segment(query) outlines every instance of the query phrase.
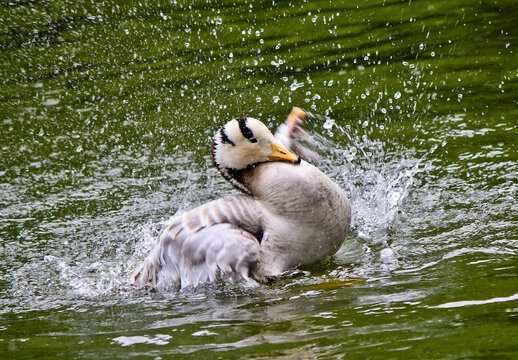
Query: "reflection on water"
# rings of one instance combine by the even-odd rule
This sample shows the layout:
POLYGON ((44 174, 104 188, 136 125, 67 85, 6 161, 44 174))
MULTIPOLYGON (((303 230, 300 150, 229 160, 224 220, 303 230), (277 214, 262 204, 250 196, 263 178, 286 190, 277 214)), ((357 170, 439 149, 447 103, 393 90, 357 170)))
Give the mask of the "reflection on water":
POLYGON ((517 13, 513 1, 390 2, 376 1, 338 4, 333 2, 186 3, 159 4, 142 1, 92 3, 63 1, 38 3, 13 1, 0 7, 0 317, 0 353, 22 358, 117 357, 244 358, 363 357, 443 358, 448 357, 514 357, 516 350, 511 331, 517 315, 516 256, 518 252, 517 151, 517 13), (353 233, 333 259, 302 269, 296 269, 266 285, 217 284, 173 294, 135 289, 127 281, 154 243, 157 233, 171 216, 232 191, 210 163, 209 148, 212 132, 232 117, 246 115, 260 118, 274 129, 294 104, 312 113, 306 126, 317 140, 316 149, 322 157, 317 165, 350 194, 353 210, 353 233))
MULTIPOLYGON (((130 336, 132 337, 124 336, 120 336, 113 339, 114 343, 118 343, 122 346, 128 346, 136 344, 147 344, 162 345, 166 345, 170 342, 167 341, 173 336, 164 334, 158 334, 154 337, 144 336, 130 336)), ((195 336, 195 334, 192 335, 195 336)))

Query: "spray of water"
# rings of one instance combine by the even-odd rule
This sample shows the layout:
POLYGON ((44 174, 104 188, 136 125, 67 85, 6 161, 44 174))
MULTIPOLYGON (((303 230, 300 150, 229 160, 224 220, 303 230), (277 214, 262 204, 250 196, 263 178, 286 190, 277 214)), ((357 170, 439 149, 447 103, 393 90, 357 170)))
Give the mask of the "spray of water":
MULTIPOLYGON (((373 268, 391 270, 398 267, 397 255, 391 248, 388 234, 421 172, 425 171, 427 167, 426 155, 419 158, 412 156, 412 151, 385 143, 337 124, 333 119, 313 116, 314 121, 320 124, 320 128, 313 132, 321 159, 317 165, 343 188, 348 192, 352 207, 352 241, 348 241, 337 255, 338 262, 350 262, 351 257, 361 264, 361 275, 367 275, 373 268)), ((159 223, 151 221, 140 224, 124 224, 125 229, 120 231, 125 239, 112 239, 112 243, 118 243, 119 250, 110 256, 102 256, 94 260, 90 256, 80 261, 72 261, 51 256, 46 257, 45 262, 56 271, 57 281, 61 287, 71 290, 74 295, 84 298, 131 294, 133 290, 129 284, 132 273, 138 266, 155 243, 158 229, 168 220, 164 217, 159 223)), ((211 188, 220 186, 216 183, 212 183, 208 186, 199 185, 197 181, 204 169, 193 167, 201 174, 180 181, 184 186, 179 187, 193 190, 183 198, 180 193, 171 207, 178 212, 199 205, 199 198, 206 199, 213 195, 211 188)))
POLYGON ((437 147, 432 147, 429 152, 417 157, 411 149, 405 149, 394 143, 388 144, 381 140, 371 139, 368 135, 341 125, 333 119, 311 115, 331 136, 313 135, 318 139, 319 151, 323 156, 319 166, 343 188, 348 191, 352 209, 352 231, 353 245, 347 241, 337 256, 347 262, 351 260, 350 253, 355 252, 354 259, 358 253, 353 247, 362 246, 361 263, 367 263, 367 267, 378 267, 374 264, 380 264, 386 271, 399 267, 398 254, 392 249, 389 234, 397 219, 398 214, 404 209, 406 199, 419 179, 419 174, 428 170, 431 165, 428 157, 437 147), (334 142, 335 138, 346 139, 346 141, 334 142))

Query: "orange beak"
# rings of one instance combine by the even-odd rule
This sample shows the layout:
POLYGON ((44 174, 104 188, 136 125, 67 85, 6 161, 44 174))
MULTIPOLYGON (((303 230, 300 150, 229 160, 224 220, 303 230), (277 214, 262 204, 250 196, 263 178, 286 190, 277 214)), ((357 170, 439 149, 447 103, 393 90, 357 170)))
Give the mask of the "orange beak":
POLYGON ((272 150, 272 151, 268 156, 269 159, 273 161, 286 161, 295 163, 299 163, 300 159, 297 155, 276 143, 271 143, 270 146, 272 150))

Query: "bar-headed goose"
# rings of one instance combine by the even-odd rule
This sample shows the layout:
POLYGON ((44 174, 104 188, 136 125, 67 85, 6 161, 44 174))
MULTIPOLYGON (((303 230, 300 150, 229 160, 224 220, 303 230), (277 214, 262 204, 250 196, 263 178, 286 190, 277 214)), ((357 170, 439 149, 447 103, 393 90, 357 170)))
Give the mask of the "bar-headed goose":
POLYGON ((345 192, 318 169, 287 148, 304 153, 304 149, 290 136, 294 133, 305 133, 297 125, 306 114, 299 108, 294 108, 286 123, 279 128, 275 137, 261 121, 251 118, 237 118, 224 125, 214 136, 212 150, 214 163, 224 177, 242 193, 230 195, 204 204, 176 217, 161 231, 156 245, 134 276, 134 283, 162 288, 181 288, 228 278, 264 280, 297 266, 317 262, 335 253, 342 244, 348 233, 350 225, 350 206, 345 192))

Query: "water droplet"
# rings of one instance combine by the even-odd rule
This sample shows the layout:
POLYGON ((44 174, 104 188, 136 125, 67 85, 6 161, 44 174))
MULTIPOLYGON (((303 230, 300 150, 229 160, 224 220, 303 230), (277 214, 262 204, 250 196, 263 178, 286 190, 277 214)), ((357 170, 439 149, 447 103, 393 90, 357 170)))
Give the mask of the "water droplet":
POLYGON ((290 86, 290 90, 293 91, 294 91, 299 88, 304 86, 304 82, 298 83, 296 79, 295 79, 293 83, 290 86))
POLYGON ((335 120, 331 119, 327 119, 325 123, 323 125, 324 129, 329 130, 332 128, 335 123, 335 120))
POLYGON ((394 99, 396 99, 396 100, 400 98, 401 97, 401 93, 399 91, 394 94, 394 99))
POLYGON ((47 99, 46 101, 42 102, 42 105, 47 106, 52 106, 57 104, 61 101, 58 99, 47 99))
POLYGON ((380 260, 385 264, 396 266, 397 266, 398 261, 397 260, 396 254, 394 252, 391 248, 385 248, 381 250, 380 255, 380 260))

